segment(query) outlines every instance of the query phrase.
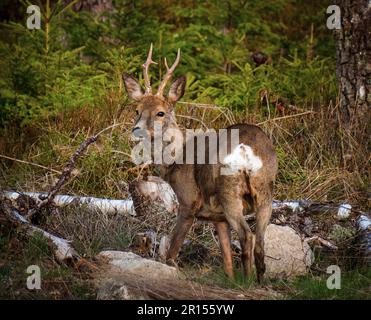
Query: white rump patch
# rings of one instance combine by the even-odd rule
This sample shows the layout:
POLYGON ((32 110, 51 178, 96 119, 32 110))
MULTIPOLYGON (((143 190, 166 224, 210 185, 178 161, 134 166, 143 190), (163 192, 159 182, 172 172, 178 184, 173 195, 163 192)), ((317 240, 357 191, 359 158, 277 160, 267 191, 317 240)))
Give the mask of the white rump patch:
POLYGON ((223 169, 230 169, 228 170, 223 170, 223 174, 234 174, 241 170, 242 171, 246 171, 250 173, 254 173, 258 171, 263 165, 262 161, 259 157, 255 155, 251 147, 243 144, 239 144, 232 152, 232 153, 226 156, 223 160, 223 164, 228 167, 223 169))

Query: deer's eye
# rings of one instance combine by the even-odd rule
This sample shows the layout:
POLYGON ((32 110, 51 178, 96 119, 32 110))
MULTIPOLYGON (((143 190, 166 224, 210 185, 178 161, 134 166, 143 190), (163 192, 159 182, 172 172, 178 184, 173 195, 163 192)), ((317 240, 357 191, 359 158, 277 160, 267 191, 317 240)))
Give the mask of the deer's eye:
POLYGON ((158 117, 162 117, 166 114, 163 112, 158 112, 157 115, 158 117))
POLYGON ((136 111, 136 115, 139 115, 139 111, 138 110, 134 110, 136 111))

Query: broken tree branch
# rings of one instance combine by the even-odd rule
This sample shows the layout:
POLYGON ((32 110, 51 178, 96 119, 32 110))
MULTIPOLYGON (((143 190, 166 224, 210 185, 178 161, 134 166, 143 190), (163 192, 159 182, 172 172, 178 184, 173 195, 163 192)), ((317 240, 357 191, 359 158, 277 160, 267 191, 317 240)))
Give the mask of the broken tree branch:
POLYGON ((337 246, 333 244, 329 241, 322 238, 318 236, 314 236, 309 238, 304 239, 304 241, 308 243, 310 242, 314 242, 316 241, 322 245, 323 245, 333 250, 337 250, 338 248, 337 246))
POLYGON ((71 176, 71 174, 76 164, 77 160, 88 147, 91 144, 95 142, 102 133, 117 126, 122 125, 121 124, 114 124, 102 130, 101 131, 85 140, 79 147, 72 156, 69 161, 63 169, 61 174, 57 182, 51 189, 48 193, 45 198, 41 199, 37 206, 29 211, 26 217, 29 220, 42 208, 46 206, 51 203, 54 198, 61 188, 67 183, 71 176))

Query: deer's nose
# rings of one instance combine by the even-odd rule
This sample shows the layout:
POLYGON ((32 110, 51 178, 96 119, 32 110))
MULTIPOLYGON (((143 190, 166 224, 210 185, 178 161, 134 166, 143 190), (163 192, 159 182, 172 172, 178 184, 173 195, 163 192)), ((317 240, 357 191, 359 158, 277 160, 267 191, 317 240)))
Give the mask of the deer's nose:
POLYGON ((145 130, 144 130, 139 127, 135 127, 132 131, 132 135, 136 138, 143 139, 145 136, 145 130))

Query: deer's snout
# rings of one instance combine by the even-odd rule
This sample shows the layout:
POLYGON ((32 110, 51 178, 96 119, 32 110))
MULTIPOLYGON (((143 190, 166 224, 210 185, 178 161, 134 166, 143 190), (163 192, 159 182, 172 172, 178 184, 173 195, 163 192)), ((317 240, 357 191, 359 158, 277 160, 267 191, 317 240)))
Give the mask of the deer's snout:
POLYGON ((137 126, 132 129, 132 138, 135 140, 141 140, 146 138, 147 136, 147 130, 141 128, 137 126))

